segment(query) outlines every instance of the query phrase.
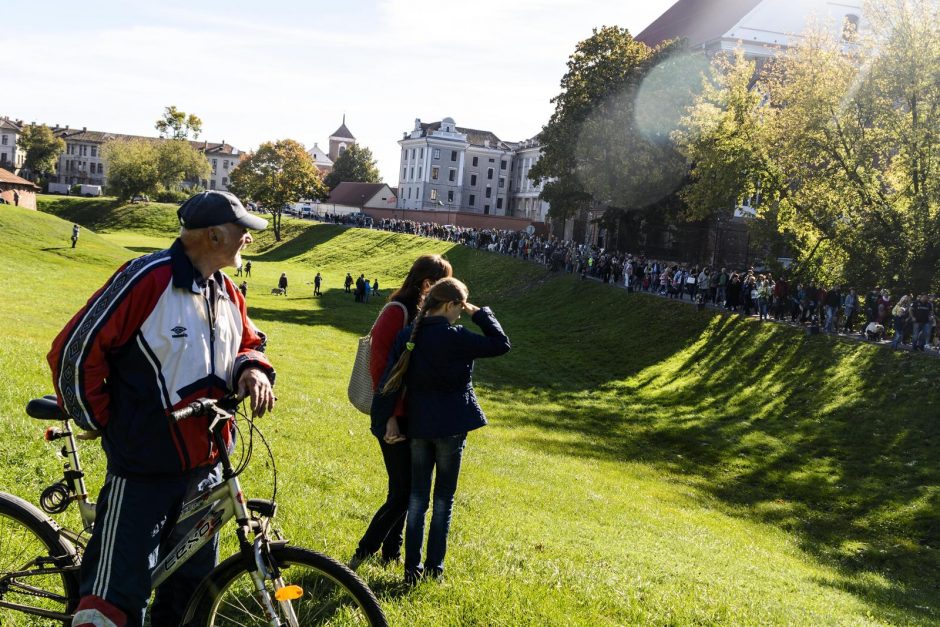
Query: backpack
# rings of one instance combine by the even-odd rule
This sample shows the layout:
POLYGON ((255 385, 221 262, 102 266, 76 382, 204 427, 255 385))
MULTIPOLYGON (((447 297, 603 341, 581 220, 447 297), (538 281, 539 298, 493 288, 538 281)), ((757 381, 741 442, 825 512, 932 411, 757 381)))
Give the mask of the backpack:
MULTIPOLYGON (((371 408, 374 391, 370 369, 371 353, 371 337, 375 322, 367 335, 359 338, 357 350, 347 390, 347 395, 353 406, 361 412, 368 415, 371 413, 371 408)), ((405 305, 397 301, 391 301, 384 306, 377 317, 376 322, 389 306, 399 306, 404 313, 404 323, 403 328, 407 327, 408 321, 408 312, 405 305)))

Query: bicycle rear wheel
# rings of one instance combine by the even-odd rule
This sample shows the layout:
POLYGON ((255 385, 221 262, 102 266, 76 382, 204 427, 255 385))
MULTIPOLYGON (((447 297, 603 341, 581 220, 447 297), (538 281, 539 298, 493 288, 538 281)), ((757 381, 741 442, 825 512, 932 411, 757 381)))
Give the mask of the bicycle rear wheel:
POLYGON ((78 561, 74 547, 58 533, 56 525, 37 508, 26 501, 9 494, 0 493, 0 625, 28 625, 71 624, 71 614, 79 600, 77 569, 65 569, 78 561))
MULTIPOLYGON (((287 586, 299 586, 300 597, 275 604, 283 624, 307 627, 318 625, 364 625, 383 627, 388 625, 377 599, 369 588, 357 575, 341 564, 322 554, 302 548, 275 545, 270 548, 270 557, 282 574, 279 581, 266 580, 265 587, 273 599, 276 591, 287 586)), ((269 625, 242 556, 234 555, 213 570, 191 601, 184 624, 192 626, 222 627, 252 625, 269 625)))

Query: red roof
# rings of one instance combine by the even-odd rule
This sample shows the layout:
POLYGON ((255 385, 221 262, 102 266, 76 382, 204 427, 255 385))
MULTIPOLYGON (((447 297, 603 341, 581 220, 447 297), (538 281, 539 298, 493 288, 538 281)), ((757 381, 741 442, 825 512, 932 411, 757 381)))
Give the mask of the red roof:
POLYGON ((0 184, 18 185, 32 188, 38 190, 39 188, 35 184, 12 173, 0 167, 0 184))
POLYGON ((694 47, 716 40, 732 29, 738 22, 760 4, 762 0, 679 0, 634 39, 653 47, 665 41, 675 39, 686 39, 689 46, 694 47))

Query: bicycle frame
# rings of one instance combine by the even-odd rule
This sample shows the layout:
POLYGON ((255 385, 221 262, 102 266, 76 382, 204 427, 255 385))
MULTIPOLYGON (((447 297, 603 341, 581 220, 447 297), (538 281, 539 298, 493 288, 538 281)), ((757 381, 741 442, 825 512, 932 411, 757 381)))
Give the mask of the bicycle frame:
MULTIPOLYGON (((202 514, 189 533, 169 551, 151 573, 151 589, 158 587, 216 535, 227 522, 234 518, 241 554, 253 560, 252 579, 273 625, 278 624, 272 600, 265 589, 264 578, 273 574, 276 578, 279 573, 269 573, 262 553, 266 548, 266 529, 253 526, 247 505, 222 437, 223 428, 233 417, 224 411, 213 407, 214 415, 209 430, 220 456, 223 480, 221 484, 198 495, 183 505, 175 525, 196 516, 202 514), (253 528, 255 532, 255 542, 250 542, 248 537, 253 528)), ((65 477, 78 503, 84 530, 89 530, 95 522, 95 503, 89 500, 79 459, 76 438, 68 421, 64 421, 62 430, 49 439, 65 438, 66 442, 61 451, 66 460, 65 477)), ((82 535, 61 527, 60 534, 83 547, 82 535)))

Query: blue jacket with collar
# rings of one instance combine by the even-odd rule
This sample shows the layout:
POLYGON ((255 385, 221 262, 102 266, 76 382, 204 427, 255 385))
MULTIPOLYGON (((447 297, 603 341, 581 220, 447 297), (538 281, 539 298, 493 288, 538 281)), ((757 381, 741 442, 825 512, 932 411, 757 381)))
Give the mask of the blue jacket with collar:
MULTIPOLYGON (((407 421, 401 427, 408 437, 430 439, 450 436, 468 432, 487 424, 484 414, 477 401, 472 384, 473 361, 477 358, 501 356, 510 350, 510 342, 493 313, 488 307, 483 307, 472 316, 472 321, 480 327, 484 335, 475 333, 460 325, 451 325, 445 316, 426 317, 421 323, 414 340, 414 346, 402 389, 383 395, 378 393, 374 396, 371 414, 373 435, 384 436, 386 422, 392 416, 398 396, 404 389, 407 408, 407 421)), ((405 349, 412 327, 408 326, 399 334, 392 350, 378 389, 383 387, 392 369, 405 349)))

